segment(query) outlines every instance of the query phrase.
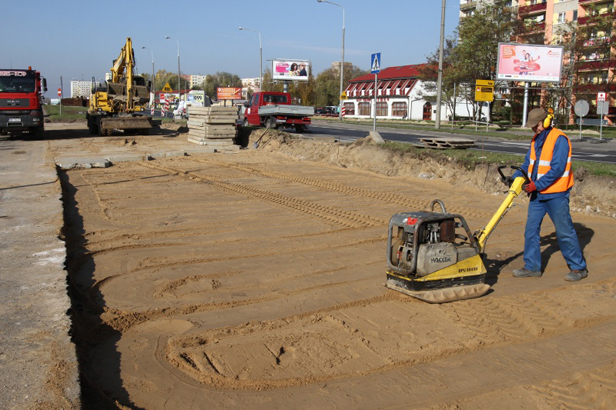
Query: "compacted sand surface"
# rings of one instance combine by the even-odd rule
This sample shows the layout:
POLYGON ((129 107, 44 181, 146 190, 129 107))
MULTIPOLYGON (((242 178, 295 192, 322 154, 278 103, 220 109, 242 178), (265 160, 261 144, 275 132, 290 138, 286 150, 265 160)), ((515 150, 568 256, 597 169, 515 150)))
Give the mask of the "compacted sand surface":
MULTIPOLYGON (((523 233, 527 200, 521 197, 491 237, 487 250, 491 292, 482 298, 433 306, 385 288, 387 224, 393 213, 427 209, 431 200, 439 197, 450 211, 464 215, 472 229, 482 228, 505 197, 441 178, 429 179, 418 174, 388 176, 347 165, 312 159, 262 143, 259 149, 122 163, 103 169, 78 169, 62 172, 75 338, 79 355, 84 408, 190 409, 235 408, 271 409, 376 408, 484 409, 553 408, 616 408, 616 280, 614 274, 616 224, 612 218, 575 212, 573 217, 591 272, 588 278, 574 285, 563 280, 568 269, 558 249, 551 222, 547 218, 541 234, 546 273, 541 278, 513 279, 511 271, 522 266, 523 233)), ((320 149, 332 151, 340 149, 333 143, 320 149)), ((87 140, 90 146, 113 139, 87 140)))

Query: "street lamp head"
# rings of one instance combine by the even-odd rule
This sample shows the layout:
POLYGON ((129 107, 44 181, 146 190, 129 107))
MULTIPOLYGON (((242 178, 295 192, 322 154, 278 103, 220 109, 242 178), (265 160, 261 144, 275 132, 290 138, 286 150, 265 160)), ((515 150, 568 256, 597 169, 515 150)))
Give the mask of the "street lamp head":
POLYGON ((165 39, 171 39, 171 37, 169 36, 165 36, 165 39))
POLYGON ((237 29, 241 30, 244 30, 244 27, 240 27, 237 29))
POLYGON ((323 2, 325 0, 316 0, 319 2, 323 2))

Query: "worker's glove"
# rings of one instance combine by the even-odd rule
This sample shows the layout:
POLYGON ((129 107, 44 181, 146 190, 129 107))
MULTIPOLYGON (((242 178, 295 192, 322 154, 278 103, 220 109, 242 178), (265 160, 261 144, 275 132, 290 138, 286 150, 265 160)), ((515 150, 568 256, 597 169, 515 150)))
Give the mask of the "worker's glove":
POLYGON ((536 186, 534 181, 532 181, 528 183, 523 185, 523 189, 526 193, 530 194, 535 191, 537 190, 536 186))
POLYGON ((508 187, 512 187, 511 186, 515 179, 513 176, 507 176, 503 181, 503 183, 507 185, 508 187))

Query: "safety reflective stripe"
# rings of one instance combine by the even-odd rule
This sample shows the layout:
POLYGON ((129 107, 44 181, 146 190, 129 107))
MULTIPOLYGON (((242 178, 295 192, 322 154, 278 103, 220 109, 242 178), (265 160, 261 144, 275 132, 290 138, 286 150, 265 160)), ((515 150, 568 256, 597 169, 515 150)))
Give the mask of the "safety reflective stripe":
POLYGON ((570 141, 566 135, 554 127, 548 135, 544 144, 539 162, 536 158, 535 147, 535 139, 534 137, 531 144, 530 161, 528 172, 531 176, 535 165, 538 165, 537 181, 550 171, 553 152, 557 140, 562 134, 567 140, 569 147, 567 162, 565 170, 561 176, 551 185, 540 192, 544 194, 549 193, 553 193, 564 192, 573 186, 573 176, 571 172, 571 157, 572 149, 570 141))

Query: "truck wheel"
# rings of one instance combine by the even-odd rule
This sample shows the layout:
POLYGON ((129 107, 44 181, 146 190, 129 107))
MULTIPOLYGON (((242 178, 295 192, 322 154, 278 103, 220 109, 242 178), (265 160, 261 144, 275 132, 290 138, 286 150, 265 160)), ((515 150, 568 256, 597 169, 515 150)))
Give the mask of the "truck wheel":
POLYGON ((299 133, 303 133, 308 128, 305 125, 301 124, 296 124, 294 127, 296 132, 299 133))
POLYGON ((273 117, 269 117, 266 121, 265 126, 266 124, 266 128, 276 129, 277 127, 275 119, 273 117))
POLYGON ((98 132, 98 128, 95 121, 88 119, 88 129, 90 134, 92 135, 96 135, 98 132))
POLYGON ((34 127, 31 132, 34 136, 36 139, 40 139, 44 137, 44 128, 42 127, 34 127))

